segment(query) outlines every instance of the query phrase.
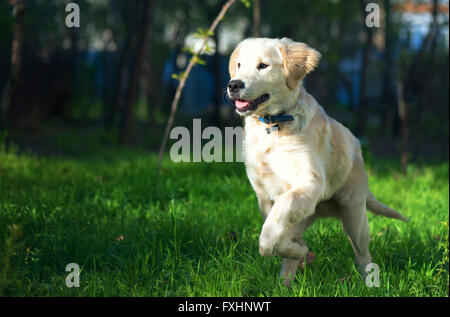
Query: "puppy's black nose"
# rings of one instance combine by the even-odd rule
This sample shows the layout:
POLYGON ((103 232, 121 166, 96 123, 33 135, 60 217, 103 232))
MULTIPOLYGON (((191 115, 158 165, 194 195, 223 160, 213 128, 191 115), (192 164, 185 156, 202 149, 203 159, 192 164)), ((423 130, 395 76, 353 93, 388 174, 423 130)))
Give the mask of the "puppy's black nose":
POLYGON ((243 82, 240 80, 231 80, 228 85, 230 92, 238 92, 239 90, 244 88, 245 86, 244 82, 243 82))

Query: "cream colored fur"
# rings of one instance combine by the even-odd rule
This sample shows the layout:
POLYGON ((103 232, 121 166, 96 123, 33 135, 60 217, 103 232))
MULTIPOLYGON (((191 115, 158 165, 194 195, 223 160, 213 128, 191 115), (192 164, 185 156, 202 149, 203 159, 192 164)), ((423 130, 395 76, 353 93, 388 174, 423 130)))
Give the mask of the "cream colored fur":
POLYGON ((270 99, 259 105, 257 109, 241 114, 245 120, 245 137, 244 142, 246 170, 251 184, 257 196, 260 210, 264 221, 259 242, 259 249, 262 256, 277 255, 283 258, 281 276, 286 285, 295 277, 299 261, 307 254, 308 248, 302 238, 302 234, 317 217, 334 216, 340 219, 353 247, 356 259, 362 271, 371 261, 369 250, 369 227, 366 214, 366 207, 375 213, 404 220, 402 216, 395 211, 379 203, 370 192, 359 142, 346 127, 329 117, 313 97, 307 93, 303 86, 302 79, 318 65, 320 54, 305 44, 286 39, 255 38, 245 40, 238 45, 231 58, 229 67, 231 79, 244 81, 245 87, 239 94, 240 99, 253 100, 266 93, 270 93, 270 99), (266 125, 258 120, 258 116, 275 114, 284 113, 293 116, 295 120, 281 123, 279 131, 270 134, 266 134, 266 125), (264 69, 257 69, 260 62, 269 66, 264 69))

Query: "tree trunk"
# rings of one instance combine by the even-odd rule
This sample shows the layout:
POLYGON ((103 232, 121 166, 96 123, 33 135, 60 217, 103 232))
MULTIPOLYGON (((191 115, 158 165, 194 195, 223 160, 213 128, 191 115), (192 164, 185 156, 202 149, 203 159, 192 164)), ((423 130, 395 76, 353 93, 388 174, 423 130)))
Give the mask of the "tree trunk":
MULTIPOLYGON (((117 112, 122 109, 123 105, 123 96, 124 86, 126 82, 126 76, 129 57, 131 53, 132 47, 131 48, 132 43, 131 38, 132 40, 133 29, 131 23, 132 18, 131 15, 131 11, 137 8, 127 6, 127 11, 124 16, 124 23, 126 27, 125 40, 122 51, 120 55, 117 71, 117 75, 113 84, 112 96, 110 100, 109 112, 106 120, 106 124, 108 131, 115 125, 117 112)), ((131 6, 134 2, 130 2, 131 6)), ((122 8, 118 8, 119 11, 122 8)), ((113 1, 112 3, 117 4, 113 1)))
POLYGON ((13 36, 11 56, 11 67, 9 88, 5 108, 6 127, 13 130, 16 126, 16 112, 17 92, 22 62, 22 49, 23 43, 24 21, 26 10, 26 5, 25 1, 17 0, 13 0, 9 2, 14 6, 16 21, 13 31, 13 36))
MULTIPOLYGON (((223 90, 221 78, 222 73, 221 68, 221 57, 219 51, 219 44, 220 46, 218 31, 219 33, 219 28, 214 32, 213 39, 216 44, 216 48, 215 52, 213 56, 213 63, 212 65, 214 77, 214 107, 212 111, 211 118, 211 124, 216 125, 216 126, 221 124, 220 109, 223 102, 223 90)), ((210 20, 214 19, 214 16, 220 9, 224 4, 225 0, 220 0, 217 5, 207 10, 208 19, 210 20)))
POLYGON ((146 51, 148 40, 148 35, 151 23, 151 18, 153 10, 154 0, 146 0, 143 5, 143 10, 139 30, 139 34, 137 40, 137 54, 130 68, 130 82, 125 101, 122 114, 122 118, 120 128, 120 138, 121 144, 132 140, 134 136, 133 125, 133 114, 134 106, 138 99, 138 95, 143 62, 147 49, 146 51))
POLYGON ((423 65, 426 65, 422 69, 421 76, 416 78, 419 87, 418 94, 418 99, 415 117, 417 118, 415 131, 421 131, 414 138, 413 155, 416 159, 421 151, 421 146, 423 142, 424 120, 423 121, 424 114, 424 110, 428 101, 430 83, 431 71, 433 68, 434 58, 436 47, 436 42, 439 31, 439 27, 437 19, 439 0, 433 0, 432 15, 432 20, 425 44, 421 53, 423 58, 423 65), (427 48, 428 44, 430 47, 427 56, 425 56, 427 48))
POLYGON ((391 11, 391 0, 384 0, 385 16, 385 26, 384 30, 385 32, 384 37, 385 35, 384 61, 382 77, 382 129, 386 134, 390 130, 394 116, 395 106, 395 97, 393 83, 393 79, 395 75, 393 72, 395 68, 395 62, 393 58, 393 52, 392 47, 393 43, 393 33, 391 11))
POLYGON ((156 109, 157 101, 158 99, 156 95, 155 87, 157 87, 157 80, 155 80, 155 72, 151 63, 149 59, 145 59, 144 68, 146 81, 145 88, 147 104, 147 108, 148 126, 150 135, 155 135, 157 132, 157 126, 155 121, 156 109))
POLYGON ((367 122, 367 104, 368 102, 366 94, 367 82, 367 76, 369 61, 369 56, 372 44, 372 35, 371 28, 368 27, 365 22, 365 13, 366 1, 362 0, 361 1, 362 18, 366 36, 366 41, 363 48, 363 52, 361 66, 360 76, 359 97, 358 120, 357 119, 356 135, 359 137, 363 136, 365 133, 367 122))
POLYGON ((403 86, 403 82, 399 78, 397 81, 397 97, 398 113, 401 123, 401 168, 403 173, 406 174, 407 170, 407 167, 409 159, 409 138, 410 132, 409 134, 408 113, 408 108, 404 98, 403 86))
POLYGON ((212 125, 218 125, 221 123, 220 110, 223 100, 223 93, 222 95, 223 88, 221 84, 221 76, 222 74, 220 65, 221 61, 221 57, 219 51, 219 37, 216 31, 213 37, 215 41, 216 45, 216 51, 213 57, 213 61, 214 85, 214 107, 212 115, 212 125))
MULTIPOLYGON (((104 69, 105 83, 103 101, 103 119, 105 128, 109 131, 114 125, 115 110, 117 109, 117 102, 116 102, 118 95, 117 88, 120 83, 120 76, 115 74, 120 74, 120 67, 116 67, 122 63, 122 55, 119 48, 117 46, 117 53, 110 58, 106 58, 107 54, 108 53, 104 52, 106 60, 105 68, 104 69)), ((110 3, 110 9, 112 13, 112 36, 118 46, 119 46, 118 40, 119 36, 119 10, 117 0, 112 0, 110 3)))
POLYGON ((261 35, 261 0, 254 0, 253 3, 253 37, 260 37, 261 35))

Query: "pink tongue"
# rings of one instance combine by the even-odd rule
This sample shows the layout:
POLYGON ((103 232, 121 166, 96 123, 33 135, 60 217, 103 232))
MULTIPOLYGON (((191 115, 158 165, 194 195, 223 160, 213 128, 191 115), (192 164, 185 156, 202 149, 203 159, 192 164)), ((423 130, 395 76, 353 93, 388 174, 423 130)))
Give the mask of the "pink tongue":
POLYGON ((238 109, 242 109, 248 107, 249 103, 248 101, 241 101, 237 100, 236 99, 235 104, 238 109))

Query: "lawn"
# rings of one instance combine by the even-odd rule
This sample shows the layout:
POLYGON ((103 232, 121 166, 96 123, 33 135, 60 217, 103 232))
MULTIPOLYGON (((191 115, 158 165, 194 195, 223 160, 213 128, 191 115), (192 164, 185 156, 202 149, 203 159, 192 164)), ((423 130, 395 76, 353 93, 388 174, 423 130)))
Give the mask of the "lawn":
POLYGON ((370 249, 375 263, 380 266, 380 287, 367 287, 356 270, 351 247, 338 221, 331 219, 320 220, 306 232, 305 239, 316 256, 315 262, 299 273, 291 289, 281 286, 277 279, 281 261, 278 257, 261 258, 258 251, 258 239, 262 224, 255 196, 247 179, 243 164, 171 163, 168 158, 160 175, 155 172, 156 155, 142 150, 105 148, 82 156, 40 155, 24 152, 0 150, 0 294, 4 296, 449 296, 448 249, 449 192, 448 162, 411 164, 406 176, 400 175, 398 162, 370 157, 368 164, 371 189, 380 200, 398 210, 410 219, 409 224, 368 214, 371 231, 370 249), (80 288, 67 288, 65 284, 67 263, 77 263, 81 267, 80 288))

